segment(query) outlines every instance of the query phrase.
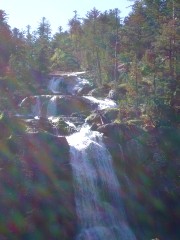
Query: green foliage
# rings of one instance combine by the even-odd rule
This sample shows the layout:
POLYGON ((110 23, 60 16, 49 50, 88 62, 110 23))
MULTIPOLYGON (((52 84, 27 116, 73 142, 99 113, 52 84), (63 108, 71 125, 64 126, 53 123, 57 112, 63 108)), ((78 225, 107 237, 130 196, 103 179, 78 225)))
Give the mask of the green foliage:
POLYGON ((60 134, 67 135, 68 135, 69 131, 69 126, 63 119, 59 118, 58 117, 58 121, 56 123, 56 127, 60 133, 60 134))
MULTIPOLYGON (((22 149, 23 142, 19 145, 19 135, 23 135, 26 130, 25 123, 15 118, 9 118, 8 115, 15 112, 15 107, 17 107, 16 96, 30 95, 37 92, 38 86, 45 84, 46 77, 50 70, 57 70, 72 71, 81 69, 90 71, 89 76, 95 86, 100 87, 93 93, 98 96, 107 95, 110 89, 116 90, 119 104, 119 109, 110 109, 102 113, 110 122, 114 121, 123 126, 150 126, 155 132, 158 128, 159 145, 169 158, 168 165, 162 168, 149 160, 146 154, 142 154, 142 162, 144 166, 138 165, 139 157, 139 149, 136 155, 132 157, 132 148, 129 149, 134 171, 128 164, 127 170, 132 174, 132 179, 139 183, 137 193, 140 203, 135 210, 138 215, 143 226, 155 224, 151 216, 151 211, 145 211, 145 204, 149 203, 157 214, 158 211, 163 215, 160 219, 164 218, 164 206, 157 197, 153 199, 154 192, 149 191, 159 176, 163 176, 163 182, 167 179, 173 179, 172 187, 177 188, 179 181, 178 163, 179 157, 179 134, 180 119, 179 115, 180 107, 179 91, 180 87, 179 82, 179 17, 178 9, 180 4, 178 0, 138 0, 133 3, 131 12, 122 23, 118 9, 101 12, 95 8, 89 11, 84 19, 80 19, 76 11, 74 16, 69 22, 70 30, 63 33, 62 29, 52 37, 49 23, 45 18, 41 19, 36 31, 31 33, 29 25, 26 32, 21 32, 16 28, 11 30, 7 22, 7 14, 1 9, 0 11, 0 111, 4 112, 0 117, 0 180, 1 186, 0 190, 1 196, 0 215, 0 237, 6 236, 9 239, 30 239, 49 239, 53 238, 66 239, 68 235, 62 227, 62 221, 72 217, 68 199, 64 194, 68 189, 72 191, 72 186, 68 185, 66 181, 59 180, 66 171, 60 172, 64 165, 59 165, 59 155, 66 150, 57 148, 55 144, 49 145, 52 139, 50 134, 45 145, 41 145, 40 154, 34 143, 29 144, 27 148, 22 149), (39 159, 42 153, 42 163, 47 165, 47 169, 43 168, 39 159), (150 177, 146 166, 152 165, 150 177), (56 170, 52 179, 51 168, 56 170), (52 150, 53 154, 48 154, 47 148, 52 150), (36 168, 41 169, 36 176, 36 168), (57 161, 52 164, 52 159, 58 159, 57 161), (27 162, 23 157, 27 154, 27 162), (142 194, 146 198, 142 201, 142 194), (62 205, 67 202, 66 208, 62 205)), ((56 126, 63 135, 69 135, 69 126, 60 118, 56 126)), ((100 124, 100 118, 97 113, 87 117, 87 122, 100 124)), ((167 186, 163 194, 167 194, 170 205, 174 206, 170 198, 173 191, 167 186)), ((144 145, 148 137, 144 135, 136 139, 144 145)), ((148 240, 153 236, 148 230, 146 234, 148 240)), ((122 137, 115 132, 114 135, 122 141, 122 137)), ((45 140, 46 132, 44 131, 41 137, 45 140)), ((155 143, 150 139, 151 149, 155 143)), ((134 200, 129 204, 134 207, 134 200)), ((158 196, 163 193, 155 191, 158 196)), ((167 213, 171 213, 172 209, 168 209, 167 213)), ((63 156, 63 161, 67 158, 63 156)), ((65 176, 66 180, 70 176, 65 176)))
POLYGON ((51 61, 52 65, 51 68, 54 69, 61 69, 61 71, 72 71, 79 70, 79 63, 78 63, 76 58, 71 54, 60 49, 61 48, 56 48, 52 57, 51 56, 51 61))
POLYGON ((7 17, 6 13, 2 10, 0 8, 0 76, 4 76, 7 69, 8 61, 11 53, 12 45, 12 40, 10 28, 8 24, 7 23, 7 17))
MULTIPOLYGON (((38 84, 43 85, 43 82, 50 70, 76 71, 81 69, 91 71, 92 78, 94 85, 101 87, 105 83, 109 83, 115 81, 114 88, 117 88, 119 99, 123 99, 132 105, 138 106, 144 103, 150 109, 149 105, 156 107, 156 103, 148 104, 156 99, 164 99, 165 103, 171 107, 170 103, 177 88, 179 73, 179 59, 178 55, 179 37, 178 12, 179 4, 177 0, 161 1, 159 0, 155 1, 144 0, 140 1, 134 1, 131 13, 122 22, 120 18, 120 11, 117 9, 113 9, 102 12, 95 8, 87 12, 86 17, 82 19, 75 10, 74 15, 69 21, 69 32, 63 32, 61 26, 59 32, 52 37, 50 25, 45 16, 41 19, 36 31, 32 33, 29 25, 26 32, 22 32, 15 28, 11 32, 8 25, 5 12, 1 10, 0 19, 0 29, 3 34, 0 35, 0 45, 2 48, 0 59, 0 73, 4 74, 7 68, 9 72, 7 74, 16 88, 21 91, 28 92, 32 92, 37 88, 38 84), (122 95, 123 87, 119 84, 127 84, 126 93, 122 95), (4 40, 5 35, 8 41, 4 40)), ((5 98, 7 100, 8 93, 5 98)))

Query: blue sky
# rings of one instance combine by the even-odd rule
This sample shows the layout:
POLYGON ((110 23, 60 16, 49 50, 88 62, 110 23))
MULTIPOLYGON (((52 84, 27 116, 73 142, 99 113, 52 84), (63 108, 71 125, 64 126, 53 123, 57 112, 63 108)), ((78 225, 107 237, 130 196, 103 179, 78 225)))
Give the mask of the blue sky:
POLYGON ((52 32, 53 34, 57 31, 59 26, 63 26, 63 30, 67 30, 68 28, 67 24, 69 19, 71 19, 74 15, 74 10, 77 10, 79 17, 85 17, 86 13, 95 7, 102 12, 106 10, 117 8, 121 11, 121 18, 127 16, 131 9, 129 6, 133 3, 126 0, 0 0, 0 9, 4 10, 8 16, 8 23, 12 28, 16 27, 21 30, 25 30, 26 26, 29 24, 32 30, 36 29, 42 17, 45 17, 49 22, 51 26, 52 32))

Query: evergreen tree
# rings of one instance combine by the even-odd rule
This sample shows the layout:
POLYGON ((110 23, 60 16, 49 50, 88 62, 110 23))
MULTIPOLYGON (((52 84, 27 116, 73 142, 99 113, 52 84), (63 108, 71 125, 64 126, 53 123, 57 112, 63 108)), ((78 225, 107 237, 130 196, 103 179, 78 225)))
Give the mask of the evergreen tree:
POLYGON ((50 42, 51 38, 51 30, 49 22, 47 21, 45 17, 43 17, 40 22, 36 32, 36 38, 34 46, 35 50, 34 50, 36 65, 36 69, 41 75, 42 81, 45 76, 46 76, 49 71, 50 63, 50 58, 52 53, 51 48, 50 42))
POLYGON ((7 69, 8 63, 12 48, 12 37, 10 28, 8 24, 7 23, 7 15, 4 10, 0 10, 0 76, 4 75, 7 69))

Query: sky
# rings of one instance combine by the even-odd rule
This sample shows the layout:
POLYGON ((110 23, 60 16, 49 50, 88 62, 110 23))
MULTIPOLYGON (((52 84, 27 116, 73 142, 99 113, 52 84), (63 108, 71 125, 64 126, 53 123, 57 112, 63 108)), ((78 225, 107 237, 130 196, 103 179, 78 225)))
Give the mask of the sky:
POLYGON ((49 22, 51 26, 52 32, 53 34, 58 31, 58 27, 62 26, 63 30, 68 30, 68 20, 73 18, 75 9, 76 10, 79 18, 85 17, 86 13, 94 8, 94 7, 103 13, 106 10, 118 8, 121 12, 120 16, 123 18, 128 15, 131 9, 130 5, 133 3, 128 0, 0 0, 0 9, 5 11, 8 17, 7 22, 13 30, 14 26, 20 30, 25 30, 27 25, 31 25, 31 31, 36 30, 42 18, 45 17, 49 22))

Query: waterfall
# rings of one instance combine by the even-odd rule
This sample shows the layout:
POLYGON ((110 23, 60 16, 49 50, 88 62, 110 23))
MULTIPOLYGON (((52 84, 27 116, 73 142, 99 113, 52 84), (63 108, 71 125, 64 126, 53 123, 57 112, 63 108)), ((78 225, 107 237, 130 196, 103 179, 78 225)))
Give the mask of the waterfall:
POLYGON ((134 240, 136 239, 133 233, 129 227, 126 219, 126 215, 124 210, 120 192, 121 188, 114 170, 111 156, 104 144, 102 138, 102 134, 94 131, 90 131, 88 126, 82 128, 79 132, 67 137, 67 140, 70 146, 71 162, 74 180, 75 196, 76 209, 79 222, 79 232, 76 239, 79 240, 134 240))
POLYGON ((88 99, 93 102, 98 104, 98 109, 112 108, 117 107, 117 105, 113 100, 106 98, 102 100, 103 99, 98 99, 92 96, 82 96, 87 99, 88 99))
POLYGON ((31 111, 34 117, 40 117, 41 115, 41 107, 42 109, 41 103, 40 96, 36 96, 35 100, 36 99, 35 105, 34 103, 31 107, 31 111))
POLYGON ((53 77, 50 81, 48 87, 49 90, 53 93, 59 93, 59 85, 62 81, 63 83, 63 78, 57 78, 53 77))
POLYGON ((47 108, 47 115, 46 113, 47 118, 52 116, 56 116, 57 114, 57 96, 53 96, 53 98, 52 96, 48 103, 47 108))

